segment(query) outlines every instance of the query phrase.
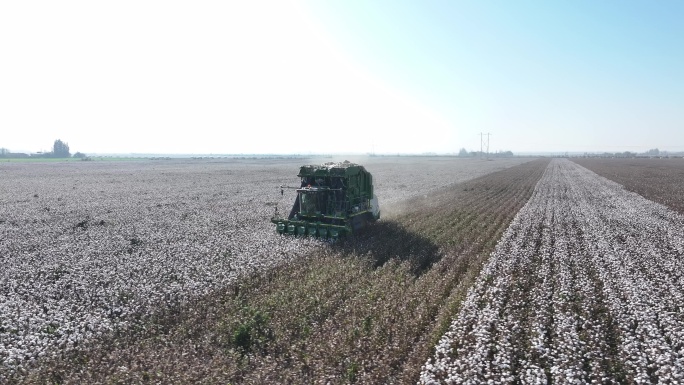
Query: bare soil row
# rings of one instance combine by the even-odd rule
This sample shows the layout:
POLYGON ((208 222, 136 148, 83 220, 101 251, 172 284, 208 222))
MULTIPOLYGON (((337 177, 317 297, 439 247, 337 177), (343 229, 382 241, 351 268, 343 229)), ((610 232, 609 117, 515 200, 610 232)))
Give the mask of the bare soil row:
POLYGON ((400 204, 383 208, 384 219, 361 236, 331 245, 323 245, 309 255, 295 259, 265 273, 257 273, 225 289, 161 312, 142 326, 95 341, 90 348, 47 363, 20 382, 35 383, 236 383, 252 384, 275 383, 407 383, 415 383, 423 364, 459 309, 466 293, 503 232, 519 210, 527 201, 547 165, 548 160, 537 160, 462 183, 449 186, 400 204))

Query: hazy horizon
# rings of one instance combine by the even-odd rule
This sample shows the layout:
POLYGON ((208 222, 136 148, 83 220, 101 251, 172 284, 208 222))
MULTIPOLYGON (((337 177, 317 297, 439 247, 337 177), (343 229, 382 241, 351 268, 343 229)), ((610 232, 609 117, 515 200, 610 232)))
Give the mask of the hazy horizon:
POLYGON ((480 150, 480 133, 491 133, 489 152, 508 151, 515 153, 643 152, 653 148, 671 152, 684 151, 684 52, 677 48, 684 33, 684 2, 654 3, 580 0, 574 2, 438 1, 423 3, 408 1, 277 1, 174 3, 159 1, 123 1, 112 3, 73 1, 3 2, 0 6, 0 105, 0 146, 15 152, 49 151, 56 138, 68 143, 72 152, 103 154, 284 154, 311 153, 444 154, 480 150))

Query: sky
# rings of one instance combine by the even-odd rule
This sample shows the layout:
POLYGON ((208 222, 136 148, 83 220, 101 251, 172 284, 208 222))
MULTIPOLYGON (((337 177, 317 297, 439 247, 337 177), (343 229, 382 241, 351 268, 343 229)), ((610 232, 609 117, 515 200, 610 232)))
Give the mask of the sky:
POLYGON ((451 153, 480 150, 482 133, 489 133, 489 152, 603 152, 660 150, 684 152, 684 2, 671 0, 656 1, 457 1, 352 0, 252 1, 26 1, 0 1, 0 146, 18 152, 50 151, 56 138, 68 143, 71 150, 89 154, 124 153, 188 154, 451 153))

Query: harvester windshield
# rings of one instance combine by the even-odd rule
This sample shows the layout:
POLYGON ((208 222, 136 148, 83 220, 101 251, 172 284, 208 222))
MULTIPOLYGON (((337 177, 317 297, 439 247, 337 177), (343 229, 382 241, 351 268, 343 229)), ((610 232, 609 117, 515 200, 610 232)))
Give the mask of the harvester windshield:
POLYGON ((318 193, 311 191, 303 191, 299 193, 300 195, 300 214, 307 216, 312 216, 320 213, 321 209, 318 203, 318 193))

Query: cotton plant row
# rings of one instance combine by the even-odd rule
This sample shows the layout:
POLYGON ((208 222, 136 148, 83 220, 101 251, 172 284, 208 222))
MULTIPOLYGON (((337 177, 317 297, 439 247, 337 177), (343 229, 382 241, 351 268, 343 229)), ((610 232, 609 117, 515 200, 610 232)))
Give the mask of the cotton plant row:
MULTIPOLYGON (((0 382, 47 358, 81 347, 92 338, 142 322, 146 316, 233 283, 243 275, 279 266, 323 246, 322 242, 278 236, 269 220, 277 206, 281 214, 287 214, 294 201, 294 191, 286 189, 281 196, 279 185, 297 185, 299 166, 310 163, 319 164, 331 159, 286 160, 114 162, 92 162, 61 164, 1 164, 0 171, 0 268, 0 382)), ((381 198, 381 205, 426 192, 435 188, 521 163, 519 159, 482 162, 441 158, 428 161, 378 158, 368 163, 360 161, 373 173, 377 195, 381 198)))
POLYGON ((465 300, 459 313, 436 347, 435 356, 424 365, 419 384, 511 383, 537 384, 556 383, 683 383, 684 378, 684 316, 681 303, 684 296, 684 268, 679 261, 684 253, 684 218, 663 206, 645 199, 567 160, 553 160, 538 184, 532 197, 509 226, 465 300))

